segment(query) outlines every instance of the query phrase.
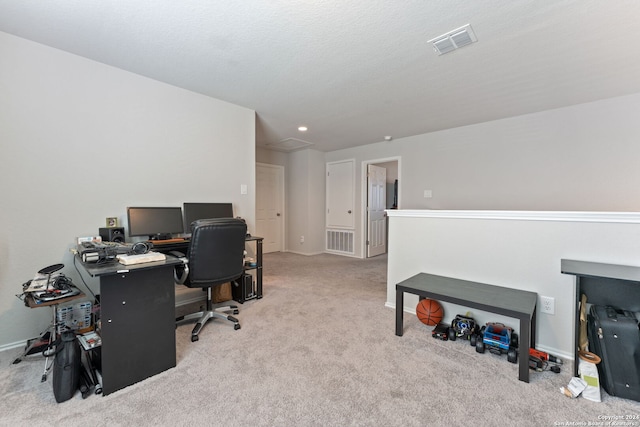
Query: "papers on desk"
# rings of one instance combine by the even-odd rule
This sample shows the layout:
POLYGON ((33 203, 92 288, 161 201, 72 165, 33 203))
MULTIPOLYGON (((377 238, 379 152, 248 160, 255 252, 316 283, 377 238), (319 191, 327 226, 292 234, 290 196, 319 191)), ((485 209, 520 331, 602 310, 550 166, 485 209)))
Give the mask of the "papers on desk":
POLYGON ((166 259, 166 257, 164 254, 156 252, 149 252, 145 254, 123 255, 117 255, 117 258, 120 263, 126 265, 131 265, 150 262, 158 261, 162 261, 166 259))
POLYGON ((51 275, 50 279, 48 281, 49 275, 40 274, 36 274, 34 278, 30 282, 28 287, 23 292, 43 292, 47 291, 48 285, 49 283, 53 283, 62 273, 56 273, 51 275))
POLYGON ((73 296, 80 294, 80 291, 71 283, 71 279, 66 277, 62 272, 49 275, 37 274, 30 282, 28 286, 24 291, 24 294, 31 294, 35 302, 38 303, 56 300, 73 296))

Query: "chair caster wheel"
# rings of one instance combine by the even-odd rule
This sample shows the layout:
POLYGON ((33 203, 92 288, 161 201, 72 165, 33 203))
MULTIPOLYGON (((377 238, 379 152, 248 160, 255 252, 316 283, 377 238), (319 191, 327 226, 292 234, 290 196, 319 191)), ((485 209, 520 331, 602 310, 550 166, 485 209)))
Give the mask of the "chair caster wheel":
POLYGON ((241 327, 241 325, 239 324, 235 324, 234 326, 234 330, 239 330, 241 327))
POLYGON ((191 342, 195 342, 199 340, 199 337, 196 335, 192 335, 191 338, 191 342))
POLYGON ((235 315, 238 315, 239 313, 239 309, 238 311, 237 309, 233 311, 234 316, 235 315))

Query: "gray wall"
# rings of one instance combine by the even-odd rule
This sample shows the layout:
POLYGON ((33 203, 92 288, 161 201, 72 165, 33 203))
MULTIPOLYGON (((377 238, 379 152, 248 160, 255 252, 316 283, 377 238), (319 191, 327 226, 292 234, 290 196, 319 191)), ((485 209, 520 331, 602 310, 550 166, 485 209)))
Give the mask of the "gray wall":
MULTIPOLYGON (((356 200, 361 201, 361 161, 400 156, 400 209, 473 209, 520 210, 636 211, 640 211, 640 121, 636 118, 640 107, 640 94, 627 96, 437 132, 326 153, 326 162, 356 158, 356 200), (424 190, 432 190, 433 198, 424 198, 424 190)), ((361 207, 357 204, 356 242, 362 239, 361 207)))
POLYGON ((51 314, 48 309, 27 309, 14 295, 21 293, 21 284, 33 277, 38 268, 61 262, 65 264, 64 272, 80 285, 80 278, 74 269, 69 248, 74 247, 76 236, 96 235, 107 217, 117 217, 126 225, 126 206, 181 206, 184 201, 204 202, 211 201, 232 202, 236 214, 246 218, 251 230, 255 220, 255 112, 250 110, 174 87, 0 32, 0 157, 2 161, 0 192, 2 196, 0 239, 0 348, 15 345, 38 334, 49 322, 51 314), (240 184, 248 185, 248 195, 240 195, 240 184))
POLYGON ((289 160, 289 154, 285 152, 281 152, 258 147, 256 149, 256 161, 260 163, 282 166, 286 167, 289 160))
POLYGON ((311 255, 324 252, 325 245, 324 234, 325 208, 325 183, 324 176, 325 170, 324 153, 313 149, 305 149, 287 153, 270 150, 262 148, 256 148, 256 162, 284 166, 285 170, 285 193, 286 214, 284 250, 305 255, 311 255), (300 236, 305 236, 305 243, 300 242, 300 236))
POLYGON ((286 197, 288 210, 287 242, 286 247, 288 251, 308 255, 322 253, 325 247, 324 236, 325 206, 324 153, 316 150, 305 149, 290 153, 287 172, 287 193, 286 197), (300 236, 304 236, 304 243, 300 242, 300 236))

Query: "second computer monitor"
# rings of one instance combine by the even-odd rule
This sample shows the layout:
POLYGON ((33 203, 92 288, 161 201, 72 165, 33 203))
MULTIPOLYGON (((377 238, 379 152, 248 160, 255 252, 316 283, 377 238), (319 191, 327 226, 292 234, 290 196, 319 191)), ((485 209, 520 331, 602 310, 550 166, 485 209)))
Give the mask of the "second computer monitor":
POLYGON ((191 229, 191 223, 199 219, 222 218, 233 218, 233 210, 232 203, 194 203, 186 202, 183 204, 184 226, 185 231, 189 233, 191 229))

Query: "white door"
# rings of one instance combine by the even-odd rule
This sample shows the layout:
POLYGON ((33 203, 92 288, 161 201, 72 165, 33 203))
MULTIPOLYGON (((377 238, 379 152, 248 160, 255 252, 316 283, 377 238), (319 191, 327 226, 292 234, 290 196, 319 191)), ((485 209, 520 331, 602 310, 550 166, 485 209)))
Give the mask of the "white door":
POLYGON ((347 228, 352 229, 354 225, 354 212, 355 162, 354 160, 332 163, 327 163, 327 175, 326 188, 327 196, 326 200, 327 204, 327 209, 326 226, 329 228, 347 228))
POLYGON ((385 211, 386 207, 386 169, 375 165, 368 165, 367 178, 367 189, 368 193, 367 198, 367 257, 372 257, 386 253, 386 224, 387 224, 385 211))
POLYGON ((284 167, 280 166, 264 164, 256 164, 256 235, 264 238, 263 243, 263 253, 283 251, 284 233, 284 167))

